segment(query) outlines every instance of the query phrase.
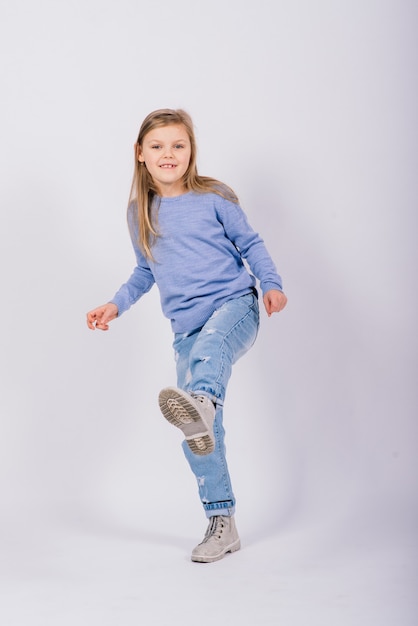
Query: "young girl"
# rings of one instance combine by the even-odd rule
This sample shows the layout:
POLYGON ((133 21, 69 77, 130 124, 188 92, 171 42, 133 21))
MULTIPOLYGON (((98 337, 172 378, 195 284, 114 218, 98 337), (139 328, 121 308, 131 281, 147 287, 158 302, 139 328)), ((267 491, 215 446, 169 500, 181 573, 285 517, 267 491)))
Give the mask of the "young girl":
POLYGON ((223 405, 232 366, 254 343, 259 325, 259 316, 255 276, 259 281, 267 316, 284 309, 287 300, 282 290, 282 282, 261 238, 250 226, 233 191, 221 182, 198 174, 196 163, 196 146, 192 120, 184 110, 161 109, 149 114, 142 124, 135 147, 135 168, 128 210, 128 223, 137 264, 127 282, 122 285, 112 300, 86 314, 89 329, 108 330, 110 321, 121 315, 156 283, 159 288, 163 313, 170 319, 173 332, 178 386, 163 389, 159 396, 159 406, 165 418, 184 433, 183 451, 197 480, 200 498, 209 521, 204 539, 192 552, 192 561, 213 562, 241 547, 234 519, 235 501, 225 456, 223 417, 223 405), (248 263, 251 273, 244 267, 243 258, 248 263))

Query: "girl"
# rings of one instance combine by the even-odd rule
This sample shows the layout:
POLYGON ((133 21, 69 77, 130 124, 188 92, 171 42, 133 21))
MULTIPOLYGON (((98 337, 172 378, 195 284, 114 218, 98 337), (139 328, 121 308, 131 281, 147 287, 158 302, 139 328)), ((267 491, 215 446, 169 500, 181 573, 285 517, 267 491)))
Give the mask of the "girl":
POLYGON ((86 314, 89 329, 108 330, 110 321, 121 315, 156 283, 159 288, 163 313, 170 319, 173 332, 178 386, 163 389, 159 396, 159 405, 164 417, 184 433, 183 451, 197 480, 200 498, 210 524, 203 540, 192 552, 192 561, 213 562, 241 547, 234 520, 235 501, 225 456, 223 417, 223 406, 232 364, 251 347, 257 335, 259 316, 255 276, 259 280, 268 316, 283 309, 288 301, 282 290, 282 282, 261 238, 249 225, 233 191, 221 182, 198 174, 196 163, 196 146, 192 120, 184 110, 161 109, 149 114, 142 124, 135 147, 135 168, 128 209, 128 223, 137 264, 127 282, 122 285, 112 300, 86 314), (244 258, 252 273, 245 268, 244 258))

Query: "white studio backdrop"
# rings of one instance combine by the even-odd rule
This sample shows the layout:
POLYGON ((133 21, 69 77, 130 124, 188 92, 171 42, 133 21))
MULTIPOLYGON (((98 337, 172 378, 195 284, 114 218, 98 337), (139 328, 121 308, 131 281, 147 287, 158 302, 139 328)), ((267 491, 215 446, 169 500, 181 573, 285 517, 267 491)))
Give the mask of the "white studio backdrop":
POLYGON ((222 179, 236 190, 253 226, 262 234, 283 278, 289 301, 286 311, 270 319, 263 315, 258 343, 234 370, 226 413, 228 452, 242 526, 250 537, 296 527, 316 530, 334 551, 391 539, 407 552, 412 549, 416 515, 417 367, 416 298, 417 85, 416 2, 400 1, 296 1, 166 2, 74 0, 70 1, 0 1, 1 86, 1 257, 2 287, 0 487, 3 527, 136 528, 152 508, 162 529, 178 514, 194 523, 202 515, 194 482, 182 456, 179 434, 160 417, 156 400, 159 388, 175 382, 169 323, 160 312, 157 291, 153 291, 104 333, 90 333, 85 324, 85 312, 109 299, 130 273, 134 262, 124 217, 133 167, 133 146, 141 121, 152 110, 162 107, 184 107, 194 118, 198 140, 200 173, 222 179))

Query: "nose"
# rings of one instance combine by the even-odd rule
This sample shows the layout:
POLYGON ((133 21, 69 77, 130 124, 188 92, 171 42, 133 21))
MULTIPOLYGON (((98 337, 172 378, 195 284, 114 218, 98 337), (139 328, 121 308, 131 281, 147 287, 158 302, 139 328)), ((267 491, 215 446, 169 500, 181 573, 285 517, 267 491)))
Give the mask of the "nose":
POLYGON ((166 158, 173 158, 173 154, 172 147, 168 145, 166 146, 164 146, 163 155, 166 158))

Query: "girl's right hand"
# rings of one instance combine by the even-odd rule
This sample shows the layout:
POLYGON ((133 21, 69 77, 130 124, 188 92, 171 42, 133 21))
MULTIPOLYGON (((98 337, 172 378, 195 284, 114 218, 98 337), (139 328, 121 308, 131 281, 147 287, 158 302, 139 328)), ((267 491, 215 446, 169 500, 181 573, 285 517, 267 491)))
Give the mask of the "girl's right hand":
POLYGON ((87 313, 87 323, 88 327, 92 330, 99 329, 105 331, 109 329, 109 322, 116 318, 118 315, 118 309, 116 305, 112 303, 108 303, 99 307, 98 307, 87 313))

